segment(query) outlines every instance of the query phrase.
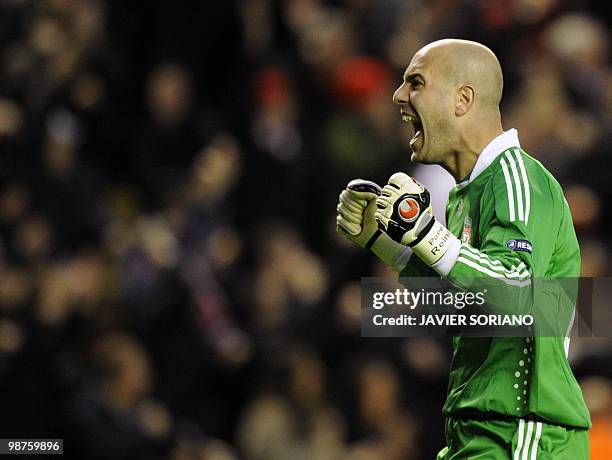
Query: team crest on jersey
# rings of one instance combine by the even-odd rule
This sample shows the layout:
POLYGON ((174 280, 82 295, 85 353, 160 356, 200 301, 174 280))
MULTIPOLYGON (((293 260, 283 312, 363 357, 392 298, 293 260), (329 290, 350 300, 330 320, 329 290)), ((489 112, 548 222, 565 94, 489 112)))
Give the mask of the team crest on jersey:
POLYGON ((464 222, 463 230, 462 235, 462 241, 465 243, 469 243, 471 242, 472 232, 472 221, 470 217, 466 215, 464 222))
POLYGON ((460 216, 463 210, 463 200, 460 200, 457 205, 456 210, 456 216, 460 216))
POLYGON ((530 253, 532 252, 532 245, 530 241, 521 239, 511 239, 506 243, 506 247, 514 251, 522 251, 530 253))

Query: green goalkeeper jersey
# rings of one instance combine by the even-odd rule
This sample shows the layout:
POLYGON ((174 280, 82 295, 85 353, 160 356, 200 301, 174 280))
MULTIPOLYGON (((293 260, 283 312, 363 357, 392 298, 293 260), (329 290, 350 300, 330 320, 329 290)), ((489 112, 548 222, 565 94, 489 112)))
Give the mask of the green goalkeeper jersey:
MULTIPOLYGON (((461 284, 461 280, 488 277, 511 283, 525 283, 537 277, 578 277, 580 272, 580 252, 569 209, 560 185, 542 164, 521 150, 516 131, 510 130, 494 139, 482 152, 469 178, 459 183, 451 190, 446 210, 447 225, 450 231, 461 240, 460 252, 446 276, 454 284, 461 284)), ((447 398, 443 410, 447 416, 473 412, 521 418, 534 415, 553 424, 589 429, 591 423, 581 390, 571 370, 567 357, 569 337, 497 337, 491 338, 455 337, 447 398)), ((438 275, 413 256, 401 273, 402 277, 438 275)))

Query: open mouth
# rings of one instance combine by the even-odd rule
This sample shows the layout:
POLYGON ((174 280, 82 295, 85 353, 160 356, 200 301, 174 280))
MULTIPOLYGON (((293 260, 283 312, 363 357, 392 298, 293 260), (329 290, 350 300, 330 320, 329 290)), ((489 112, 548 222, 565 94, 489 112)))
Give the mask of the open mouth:
POLYGON ((402 121, 409 122, 413 123, 414 131, 415 133, 410 142, 411 148, 417 142, 422 135, 423 128, 421 121, 418 116, 401 111, 402 121))

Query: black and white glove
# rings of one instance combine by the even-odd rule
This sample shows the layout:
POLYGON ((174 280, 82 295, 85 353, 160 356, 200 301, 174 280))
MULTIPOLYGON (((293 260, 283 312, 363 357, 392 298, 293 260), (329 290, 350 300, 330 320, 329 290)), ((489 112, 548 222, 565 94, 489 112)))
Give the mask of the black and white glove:
POLYGON ((444 255, 448 249, 451 242, 455 243, 457 239, 447 228, 434 218, 430 202, 430 195, 423 185, 404 173, 395 173, 390 178, 387 185, 385 185, 376 201, 377 209, 375 215, 379 228, 386 232, 393 240, 407 246, 411 247, 414 253, 429 266, 436 264, 444 255))
POLYGON ((405 246, 394 241, 383 231, 379 228, 375 217, 376 209, 376 199, 380 196, 381 187, 373 182, 361 179, 355 179, 350 182, 340 195, 337 207, 337 232, 359 246, 370 250, 389 267, 396 271, 400 272, 406 264, 410 256, 410 251, 405 246))

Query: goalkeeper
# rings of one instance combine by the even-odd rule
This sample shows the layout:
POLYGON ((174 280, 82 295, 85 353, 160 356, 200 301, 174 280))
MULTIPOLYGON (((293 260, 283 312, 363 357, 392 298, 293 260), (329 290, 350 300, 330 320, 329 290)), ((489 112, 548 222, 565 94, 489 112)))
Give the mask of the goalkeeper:
MULTIPOLYGON (((501 66, 491 50, 475 42, 448 39, 430 43, 415 54, 392 100, 400 106, 402 120, 413 125, 415 133, 410 143, 413 162, 441 165, 456 179, 456 186, 451 190, 446 211, 447 227, 432 216, 428 192, 422 185, 403 173, 395 173, 382 189, 373 182, 352 180, 340 196, 337 220, 338 232, 357 244, 370 250, 402 277, 443 276, 455 284, 469 278, 486 277, 526 290, 534 277, 579 277, 580 254, 571 216, 560 185, 544 167, 521 148, 516 130, 503 131, 499 107, 503 83, 501 66)), ((590 416, 567 359, 569 337, 509 337, 481 338, 455 337, 447 397, 444 405, 446 446, 438 455, 438 460, 479 459, 532 460, 536 459, 583 460, 589 459, 589 440, 590 416)))

